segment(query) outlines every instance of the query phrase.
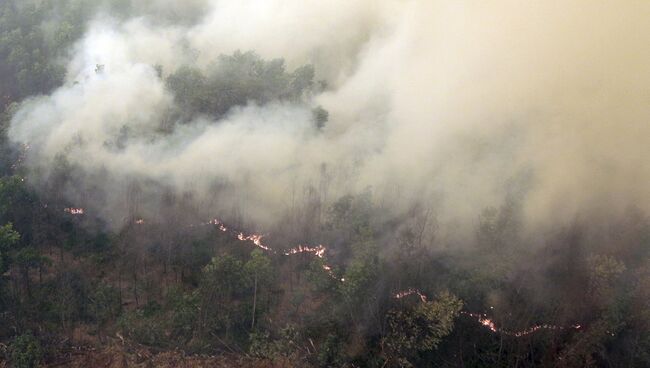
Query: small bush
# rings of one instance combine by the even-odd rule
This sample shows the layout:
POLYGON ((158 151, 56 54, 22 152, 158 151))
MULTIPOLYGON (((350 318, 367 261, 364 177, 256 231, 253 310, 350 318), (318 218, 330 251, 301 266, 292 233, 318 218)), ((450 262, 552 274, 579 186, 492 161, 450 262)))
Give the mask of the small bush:
POLYGON ((11 359, 12 363, 15 368, 36 368, 42 359, 43 353, 41 345, 39 341, 29 332, 17 337, 11 345, 11 359))

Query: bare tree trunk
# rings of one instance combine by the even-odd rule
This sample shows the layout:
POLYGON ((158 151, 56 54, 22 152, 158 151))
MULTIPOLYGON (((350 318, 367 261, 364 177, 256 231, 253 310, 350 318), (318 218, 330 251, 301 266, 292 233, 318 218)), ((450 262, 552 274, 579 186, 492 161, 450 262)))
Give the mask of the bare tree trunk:
POLYGON ((136 305, 137 308, 139 305, 138 299, 137 284, 138 280, 137 277, 137 273, 134 267, 133 278, 134 283, 133 287, 133 291, 136 305))
POLYGON ((253 302, 252 315, 251 330, 253 330, 255 321, 256 309, 257 284, 258 282, 257 272, 255 273, 254 284, 254 291, 253 302))
POLYGON ((23 284, 24 289, 29 299, 30 298, 31 300, 32 295, 31 291, 31 287, 29 273, 29 268, 26 266, 21 266, 21 268, 20 272, 23 284))

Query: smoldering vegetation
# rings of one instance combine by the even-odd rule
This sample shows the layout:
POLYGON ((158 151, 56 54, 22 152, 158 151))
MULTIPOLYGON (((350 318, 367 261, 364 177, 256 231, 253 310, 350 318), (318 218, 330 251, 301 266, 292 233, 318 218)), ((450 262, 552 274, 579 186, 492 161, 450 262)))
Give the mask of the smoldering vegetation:
POLYGON ((650 342, 647 291, 650 244, 650 103, 650 3, 575 0, 561 3, 529 4, 507 0, 487 3, 435 1, 153 0, 68 0, 59 2, 10 0, 0 6, 0 65, 2 109, 1 220, 22 236, 3 251, 12 299, 6 303, 7 339, 51 322, 64 333, 79 325, 95 325, 98 338, 117 331, 138 344, 203 353, 228 352, 323 366, 645 366, 650 342), (52 318, 30 288, 63 290, 76 307, 66 309, 56 300, 52 318), (323 259, 308 252, 293 258, 282 255, 298 246, 325 246, 323 259), (403 290, 416 290, 430 297, 424 301, 394 298, 403 290), (116 297, 115 308, 98 309, 96 300, 116 297), (542 331, 519 337, 517 333, 538 326, 542 331), (263 235, 257 247, 246 236, 263 235))

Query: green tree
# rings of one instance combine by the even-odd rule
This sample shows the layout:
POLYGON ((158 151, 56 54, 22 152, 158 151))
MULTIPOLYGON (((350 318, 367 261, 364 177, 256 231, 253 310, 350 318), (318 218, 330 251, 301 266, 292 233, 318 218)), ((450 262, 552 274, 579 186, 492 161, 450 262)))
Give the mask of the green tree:
POLYGON ((199 332, 203 337, 222 334, 228 339, 234 338, 234 334, 243 332, 244 324, 248 320, 247 316, 249 309, 244 307, 240 301, 245 294, 248 285, 242 262, 231 255, 223 255, 214 258, 203 270, 199 288, 200 307, 199 332))
POLYGON ((287 358, 298 354, 298 346, 297 342, 299 338, 299 334, 295 326, 291 325, 287 325, 281 329, 275 338, 267 331, 260 331, 251 333, 249 338, 250 342, 249 349, 250 354, 257 357, 272 359, 278 359, 287 358))
POLYGON ((331 267, 321 258, 314 258, 309 264, 308 268, 305 271, 306 277, 310 284, 314 292, 330 292, 334 291, 338 288, 339 284, 338 280, 326 271, 323 267, 331 267))
POLYGON ((166 299, 166 308, 169 314, 168 325, 172 337, 180 340, 187 344, 193 337, 200 311, 199 296, 196 291, 186 293, 178 288, 174 288, 168 292, 166 299))
POLYGON ((207 80, 203 73, 198 69, 187 66, 183 66, 167 78, 166 82, 167 86, 174 94, 176 102, 182 110, 189 114, 199 112, 206 112, 209 108, 210 101, 207 98, 207 80))
POLYGON ((16 250, 14 257, 14 261, 18 268, 23 286, 27 294, 31 296, 31 291, 30 270, 37 268, 41 269, 45 266, 51 264, 51 260, 47 257, 41 255, 34 247, 27 246, 16 250))
POLYGON ((259 249, 255 249, 251 254, 251 259, 244 265, 245 272, 252 281, 253 285, 252 308, 251 325, 251 329, 253 329, 255 325, 256 311, 257 313, 258 290, 262 290, 266 291, 267 287, 271 285, 273 280, 274 275, 270 259, 259 249))
POLYGON ((16 247, 17 252, 23 247, 33 244, 35 228, 37 228, 34 223, 40 210, 36 205, 37 201, 33 192, 27 188, 23 178, 16 176, 0 177, 0 223, 12 223, 14 229, 21 234, 20 240, 16 247))
POLYGON ((17 337, 11 345, 11 362, 15 368, 34 368, 38 366, 42 359, 43 355, 43 351, 40 342, 29 332, 17 337))
MULTIPOLYGON (((20 236, 13 228, 10 223, 0 227, 0 312, 3 312, 10 307, 13 301, 9 292, 5 286, 5 273, 10 270, 13 260, 12 254, 16 245, 19 242, 20 236)), ((0 313, 0 325, 5 326, 4 320, 5 316, 4 313, 0 313)), ((4 333, 4 327, 0 327, 0 334, 4 333)))
POLYGON ((324 129, 329 119, 329 112, 320 106, 318 106, 312 110, 313 117, 316 128, 320 130, 324 129))
POLYGON ((12 262, 12 258, 10 255, 16 245, 20 239, 20 234, 13 229, 13 225, 10 223, 0 227, 0 275, 4 274, 8 271, 10 267, 12 262))
POLYGON ((121 306, 119 296, 119 291, 111 286, 104 283, 100 283, 95 285, 89 296, 89 311, 96 325, 98 337, 102 341, 102 332, 105 325, 110 321, 115 319, 119 314, 121 306))
MULTIPOLYGON (((286 71, 284 59, 264 60, 254 52, 244 52, 237 51, 230 55, 221 55, 216 62, 203 71, 195 67, 183 66, 170 75, 166 80, 167 87, 172 91, 181 114, 181 119, 187 121, 198 115, 205 114, 218 118, 227 113, 232 108, 238 106, 244 106, 250 102, 264 104, 274 101, 285 101, 299 102, 313 89, 314 68, 310 65, 303 66, 290 73, 286 71)), ((321 119, 326 118, 321 112, 321 119)))
POLYGON ((417 354, 435 349, 445 336, 449 335, 453 328, 455 319, 458 315, 462 307, 462 301, 452 294, 443 291, 434 301, 421 302, 417 300, 414 305, 403 305, 388 312, 387 317, 388 332, 381 342, 388 363, 392 366, 411 366, 417 362, 417 354))
POLYGON ((321 345, 318 351, 317 361, 320 367, 339 367, 343 366, 344 360, 344 345, 342 341, 339 336, 329 333, 321 345))

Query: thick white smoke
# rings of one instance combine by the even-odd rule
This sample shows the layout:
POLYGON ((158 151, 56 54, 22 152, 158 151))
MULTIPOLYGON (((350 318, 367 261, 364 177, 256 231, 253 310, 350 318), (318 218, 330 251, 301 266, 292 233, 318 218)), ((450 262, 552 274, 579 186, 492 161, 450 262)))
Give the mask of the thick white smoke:
MULTIPOLYGON (((386 0, 379 1, 213 0, 206 15, 195 25, 161 25, 145 17, 118 22, 101 15, 91 23, 87 35, 72 49, 66 84, 49 96, 36 97, 24 103, 12 121, 9 134, 13 141, 32 145, 29 163, 38 179, 47 178, 47 169, 61 154, 88 173, 107 172, 113 180, 102 182, 79 182, 78 186, 100 188, 107 193, 121 193, 131 178, 145 179, 174 188, 179 193, 193 192, 200 203, 213 205, 215 214, 239 206, 248 218, 269 225, 308 187, 316 187, 327 177, 330 198, 371 188, 387 207, 400 211, 417 202, 434 203, 441 220, 472 223, 483 207, 500 204, 513 190, 524 193, 523 211, 531 225, 569 222, 580 213, 617 213, 632 205, 650 211, 650 21, 650 2, 643 1, 576 0, 563 2, 386 0), (166 135, 159 134, 162 120, 175 101, 153 66, 161 65, 166 73, 188 63, 206 66, 220 54, 228 54, 238 49, 255 51, 265 58, 285 57, 290 68, 311 62, 330 87, 313 98, 313 106, 322 105, 331 115, 324 131, 315 130, 308 107, 284 102, 237 108, 218 122, 206 117, 166 135), (125 129, 133 136, 121 150, 111 148, 125 129), (226 195, 217 193, 215 183, 227 183, 226 195), (96 64, 106 65, 103 73, 95 73, 96 64)), ((118 204, 103 213, 109 218, 121 218, 118 204)), ((166 0, 159 7, 180 5, 166 0)))

